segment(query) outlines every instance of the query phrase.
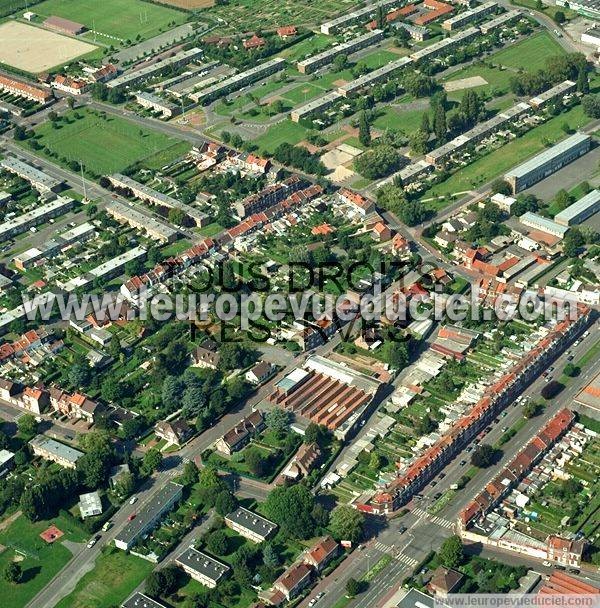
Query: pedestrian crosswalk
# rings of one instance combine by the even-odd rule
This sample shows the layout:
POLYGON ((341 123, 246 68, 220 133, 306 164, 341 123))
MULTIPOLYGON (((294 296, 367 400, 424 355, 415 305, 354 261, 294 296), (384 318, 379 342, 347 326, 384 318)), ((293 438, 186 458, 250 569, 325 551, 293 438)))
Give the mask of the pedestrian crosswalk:
POLYGON ((410 557, 399 552, 392 546, 386 544, 380 541, 376 541, 373 545, 375 549, 388 554, 392 556, 396 560, 408 566, 413 567, 418 563, 418 560, 410 557))
POLYGON ((418 560, 415 559, 405 555, 399 553, 394 556, 396 560, 410 567, 414 567, 418 564, 418 560))
POLYGON ((451 529, 454 524, 450 521, 438 516, 432 515, 423 509, 419 507, 415 507, 412 511, 418 518, 423 519, 427 519, 428 521, 446 529, 451 529))

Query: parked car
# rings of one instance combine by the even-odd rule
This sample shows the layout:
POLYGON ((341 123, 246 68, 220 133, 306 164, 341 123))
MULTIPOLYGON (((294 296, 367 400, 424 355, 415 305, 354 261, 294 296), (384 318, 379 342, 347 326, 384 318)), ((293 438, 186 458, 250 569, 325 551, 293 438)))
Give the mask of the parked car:
POLYGON ((95 537, 91 539, 90 540, 86 545, 88 549, 93 547, 96 544, 97 540, 98 537, 95 537))
POLYGON ((466 460, 461 460, 459 464, 461 465, 459 466, 464 466, 468 463, 467 462, 466 460))
POLYGON ((130 521, 134 520, 136 516, 136 513, 132 513, 132 514, 128 516, 127 520, 130 521))
POLYGON ((132 505, 136 503, 138 499, 137 496, 134 496, 130 499, 129 504, 132 505))

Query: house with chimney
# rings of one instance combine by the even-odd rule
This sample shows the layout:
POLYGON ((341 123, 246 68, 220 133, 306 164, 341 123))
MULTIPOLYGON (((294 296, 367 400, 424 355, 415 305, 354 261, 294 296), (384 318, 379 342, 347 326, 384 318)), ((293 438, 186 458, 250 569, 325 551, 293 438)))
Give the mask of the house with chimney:
POLYGON ((216 450, 226 455, 230 455, 242 449, 253 437, 257 435, 265 429, 265 422, 262 413, 258 411, 254 411, 242 420, 218 439, 215 445, 216 450))
POLYGON ((304 563, 315 569, 317 572, 321 572, 326 566, 340 554, 341 548, 339 544, 330 536, 325 536, 311 548, 306 551, 304 555, 304 563))
POLYGON ((169 445, 182 446, 193 434, 193 429, 188 425, 186 421, 182 419, 167 421, 159 421, 155 426, 155 435, 160 439, 164 439, 169 445))
POLYGON ((297 481, 306 476, 318 465, 322 455, 322 451, 316 442, 307 444, 305 443, 302 444, 293 458, 282 472, 282 476, 290 480, 297 481))
POLYGON ((203 368, 217 369, 220 361, 220 355, 218 351, 218 344, 212 340, 206 340, 194 350, 193 357, 195 366, 203 368))

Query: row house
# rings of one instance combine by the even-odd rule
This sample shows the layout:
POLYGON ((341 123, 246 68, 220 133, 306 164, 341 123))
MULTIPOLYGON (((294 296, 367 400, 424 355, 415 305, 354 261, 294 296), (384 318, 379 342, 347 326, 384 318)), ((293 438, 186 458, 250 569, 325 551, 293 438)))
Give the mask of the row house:
POLYGON ((50 404, 55 411, 70 418, 80 419, 92 424, 99 409, 99 404, 80 393, 76 393, 70 394, 57 387, 51 387, 49 391, 50 404))
POLYGON ((309 185, 306 181, 301 179, 298 175, 293 175, 281 183, 268 186, 259 192, 248 196, 242 200, 234 204, 235 211, 241 220, 253 214, 258 213, 280 202, 289 197, 292 193, 305 188, 309 185))
POLYGON ((254 411, 242 420, 220 438, 216 441, 215 448, 220 452, 229 455, 240 450, 255 436, 265 429, 265 422, 262 413, 258 411, 254 411))
POLYGON ((358 193, 344 187, 339 193, 339 197, 342 202, 348 205, 357 213, 363 216, 365 216, 375 211, 375 204, 370 200, 358 193))
POLYGON ((90 84, 84 80, 70 77, 65 75, 59 74, 54 79, 51 84, 52 87, 58 90, 74 95, 80 95, 86 92, 89 88, 90 84))
POLYGON ((48 103, 54 99, 54 95, 50 90, 32 85, 32 84, 4 75, 0 75, 0 90, 28 99, 35 102, 44 104, 48 103))
POLYGON ((502 500, 533 468, 559 439, 564 435, 574 422, 575 416, 571 411, 564 409, 558 412, 540 431, 506 466, 473 500, 459 515, 459 525, 463 530, 474 521, 482 518, 502 500))
POLYGON ((466 415, 457 421, 453 427, 432 446, 397 473, 397 477, 366 502, 359 504, 358 508, 367 512, 386 513, 393 511, 419 491, 436 475, 468 444, 535 378, 580 334, 589 323, 590 309, 579 304, 577 319, 567 319, 561 322, 518 361, 497 381, 487 388, 483 396, 466 415))

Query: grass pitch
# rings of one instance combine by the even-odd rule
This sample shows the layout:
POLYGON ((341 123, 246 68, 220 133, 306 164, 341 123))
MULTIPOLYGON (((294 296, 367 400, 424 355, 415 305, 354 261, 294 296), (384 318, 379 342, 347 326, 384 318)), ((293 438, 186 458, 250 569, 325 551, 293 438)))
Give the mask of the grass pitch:
MULTIPOLYGON (((186 14, 167 7, 136 0, 46 0, 36 5, 34 9, 37 14, 44 17, 55 15, 83 24, 89 29, 124 40, 128 39, 134 41, 139 34, 140 39, 147 39, 167 30, 170 24, 178 25, 186 21, 186 14)), ((93 32, 83 35, 88 38, 93 37, 93 32)))
POLYGON ((35 130, 36 138, 41 145, 57 155, 59 161, 65 158, 69 161, 76 160, 82 163, 86 169, 98 175, 107 174, 122 171, 125 167, 161 152, 161 162, 165 163, 181 155, 181 141, 151 130, 141 128, 137 125, 121 118, 111 116, 103 117, 97 113, 87 110, 79 109, 65 115, 68 121, 63 119, 58 123, 59 127, 55 128, 48 122, 41 125, 35 130), (172 156, 168 150, 173 150, 172 156))

